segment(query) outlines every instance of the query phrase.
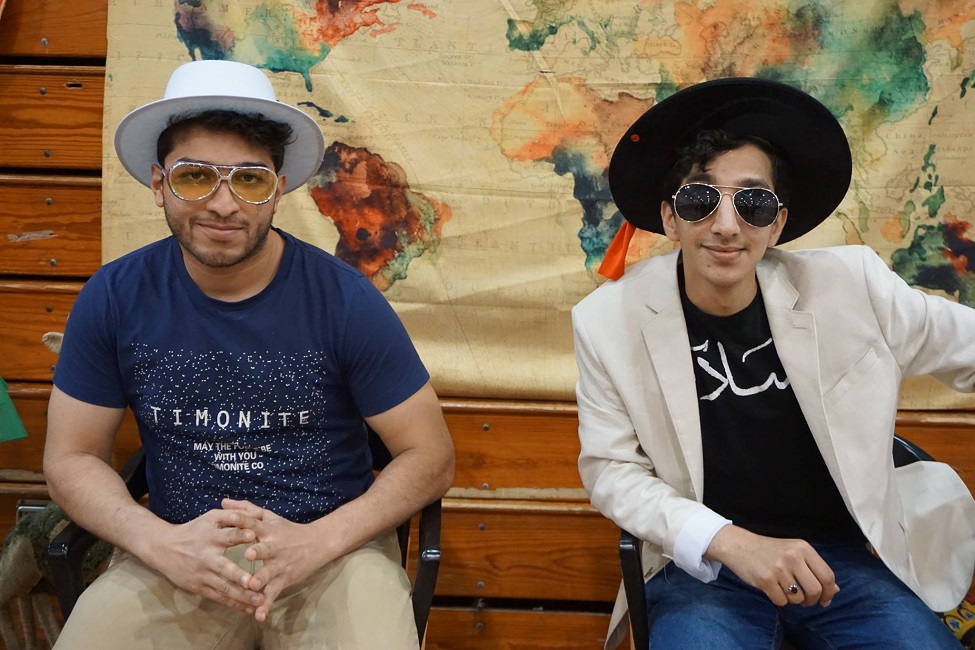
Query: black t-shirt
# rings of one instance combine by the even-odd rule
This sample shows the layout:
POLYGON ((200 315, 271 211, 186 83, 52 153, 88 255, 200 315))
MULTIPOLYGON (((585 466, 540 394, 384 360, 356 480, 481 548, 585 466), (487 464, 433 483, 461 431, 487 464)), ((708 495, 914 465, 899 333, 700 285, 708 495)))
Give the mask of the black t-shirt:
POLYGON ((703 439, 704 504, 743 528, 758 534, 781 538, 796 538, 825 543, 863 541, 863 535, 846 508, 809 429, 777 353, 760 292, 748 307, 730 316, 713 316, 700 311, 685 295, 682 267, 678 267, 682 301, 694 366, 703 439))

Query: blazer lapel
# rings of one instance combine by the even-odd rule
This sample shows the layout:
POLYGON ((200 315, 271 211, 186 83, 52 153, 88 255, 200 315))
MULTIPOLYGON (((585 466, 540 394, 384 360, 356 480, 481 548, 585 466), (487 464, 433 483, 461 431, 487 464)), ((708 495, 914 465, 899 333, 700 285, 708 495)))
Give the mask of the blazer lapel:
MULTIPOLYGON (((656 375, 680 446, 695 495, 703 495, 703 453, 699 410, 693 364, 677 281, 676 252, 671 254, 660 277, 655 277, 650 287, 647 303, 651 316, 641 327, 652 367, 652 372, 656 375)), ((647 413, 648 422, 662 422, 661 414, 647 413)))
POLYGON ((814 314, 794 309, 800 296, 781 266, 767 255, 757 267, 758 278, 776 350, 792 386, 795 395, 812 434, 834 481, 848 504, 850 503, 837 458, 825 411, 821 384, 817 337, 814 314))

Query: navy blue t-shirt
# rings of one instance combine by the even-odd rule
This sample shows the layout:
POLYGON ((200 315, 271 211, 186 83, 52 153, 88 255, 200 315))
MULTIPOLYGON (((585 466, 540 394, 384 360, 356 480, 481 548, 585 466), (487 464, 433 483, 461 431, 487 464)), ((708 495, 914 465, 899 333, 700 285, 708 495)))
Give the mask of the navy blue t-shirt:
POLYGON ((232 304, 207 297, 188 276, 177 241, 170 236, 104 266, 84 286, 69 317, 54 382, 62 392, 87 403, 109 407, 132 406, 147 455, 151 510, 170 523, 185 522, 219 506, 220 498, 247 499, 297 523, 315 520, 363 493, 374 480, 363 417, 379 414, 405 401, 430 379, 398 317, 378 290, 359 272, 325 252, 278 230, 285 240, 284 254, 274 279, 260 294, 232 304))

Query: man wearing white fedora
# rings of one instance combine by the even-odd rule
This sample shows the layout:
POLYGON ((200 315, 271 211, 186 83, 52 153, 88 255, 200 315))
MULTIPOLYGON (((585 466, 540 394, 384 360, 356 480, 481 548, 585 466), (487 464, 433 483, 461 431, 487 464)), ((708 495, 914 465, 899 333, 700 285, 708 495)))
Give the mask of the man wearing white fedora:
POLYGON ((84 287, 69 317, 51 396, 44 468, 52 497, 78 523, 121 550, 113 565, 84 592, 58 641, 57 648, 416 648, 408 579, 400 565, 394 527, 446 491, 453 477, 453 447, 429 376, 394 311, 361 273, 271 225, 281 196, 305 183, 320 167, 325 141, 313 118, 277 100, 266 75, 258 69, 229 61, 196 61, 177 68, 162 99, 130 112, 116 130, 115 147, 123 166, 151 191, 173 234, 102 267, 84 287), (149 509, 134 502, 108 462, 115 434, 127 406, 133 410, 148 458, 149 509), (374 480, 364 422, 376 431, 392 454, 392 463, 374 480))
POLYGON ((848 191, 852 169, 848 140, 828 109, 811 96, 783 83, 741 77, 693 85, 657 103, 629 128, 614 152, 608 173, 614 200, 627 222, 607 256, 611 278, 573 309, 581 451, 578 468, 595 507, 641 540, 647 610, 629 616, 647 616, 652 650, 778 648, 786 634, 802 648, 959 648, 958 642, 933 612, 954 609, 969 588, 975 563, 975 503, 956 473, 941 463, 923 462, 894 469, 892 447, 899 386, 903 376, 930 374, 960 391, 975 391, 975 310, 910 288, 867 247, 853 246, 786 252, 772 247, 807 233, 833 213, 848 191), (621 269, 627 233, 636 227, 663 234, 681 249, 621 269))

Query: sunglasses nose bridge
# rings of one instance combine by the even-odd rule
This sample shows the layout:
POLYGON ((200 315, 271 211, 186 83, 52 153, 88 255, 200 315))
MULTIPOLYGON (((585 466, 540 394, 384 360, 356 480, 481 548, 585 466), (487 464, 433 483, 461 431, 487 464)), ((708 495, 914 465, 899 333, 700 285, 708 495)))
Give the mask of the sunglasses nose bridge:
POLYGON ((217 176, 212 192, 218 191, 222 182, 226 183, 227 188, 233 192, 233 186, 231 178, 233 174, 236 170, 232 169, 226 174, 221 173, 218 168, 214 167, 214 171, 217 176))
POLYGON ((218 177, 213 187, 201 200, 206 202, 210 209, 219 214, 223 214, 227 215, 238 210, 240 206, 237 193, 234 189, 229 176, 222 175, 218 173, 218 177))
POLYGON ((717 229, 724 229, 737 227, 740 216, 739 212, 734 200, 736 192, 724 192, 715 188, 719 195, 717 204, 711 214, 713 218, 713 227, 717 229), (729 207, 724 209, 725 197, 729 198, 729 207))
POLYGON ((221 184, 225 181, 227 191, 233 196, 237 196, 233 188, 231 181, 231 174, 223 174, 215 167, 210 167, 213 171, 216 177, 210 190, 198 200, 210 199, 219 193, 221 188, 221 184))

